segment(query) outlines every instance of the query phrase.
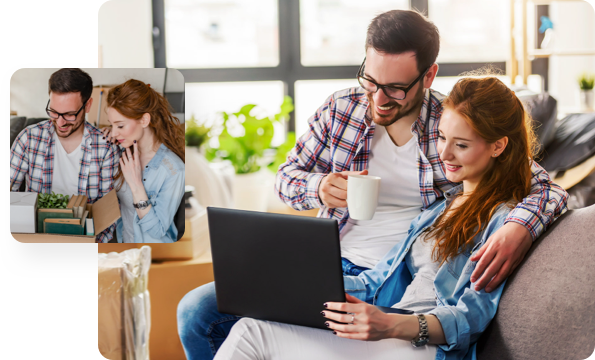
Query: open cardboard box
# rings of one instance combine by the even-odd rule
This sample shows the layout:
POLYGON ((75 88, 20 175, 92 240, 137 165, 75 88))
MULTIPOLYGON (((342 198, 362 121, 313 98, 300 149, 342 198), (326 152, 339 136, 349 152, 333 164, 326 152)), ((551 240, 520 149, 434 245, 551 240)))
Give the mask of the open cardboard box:
POLYGON ((87 209, 89 212, 89 216, 93 218, 95 232, 95 236, 79 235, 66 235, 38 233, 12 233, 12 236, 18 241, 26 243, 95 243, 96 235, 100 233, 117 221, 121 215, 118 201, 116 191, 114 189, 93 204, 87 204, 87 209))

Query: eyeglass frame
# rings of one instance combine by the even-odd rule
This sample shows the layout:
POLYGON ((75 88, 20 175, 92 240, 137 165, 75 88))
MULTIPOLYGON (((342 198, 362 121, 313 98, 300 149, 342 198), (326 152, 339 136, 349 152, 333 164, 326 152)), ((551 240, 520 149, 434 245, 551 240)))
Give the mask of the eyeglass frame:
POLYGON ((386 96, 392 99, 397 100, 402 100, 406 99, 407 94, 419 81, 421 79, 425 76, 432 66, 431 65, 413 81, 410 85, 405 88, 399 87, 400 86, 386 85, 379 84, 372 80, 367 78, 363 75, 362 71, 365 67, 366 58, 365 58, 361 65, 356 76, 358 82, 366 92, 368 90, 364 88, 360 81, 360 77, 374 84, 378 89, 372 93, 376 93, 380 88, 386 96), (388 95, 384 88, 391 88, 401 90, 405 93, 405 96, 401 99, 396 98, 388 95))
POLYGON ((74 120, 68 120, 63 116, 66 115, 73 115, 68 113, 60 113, 54 110, 50 110, 49 108, 49 104, 51 100, 52 99, 48 99, 48 103, 46 105, 46 112, 51 119, 57 120, 62 116, 63 120, 69 122, 74 122, 76 121, 79 114, 83 109, 88 101, 88 99, 84 102, 80 109, 74 114, 75 118, 74 120), (55 118, 50 115, 50 111, 51 111, 55 113, 59 116, 55 118))

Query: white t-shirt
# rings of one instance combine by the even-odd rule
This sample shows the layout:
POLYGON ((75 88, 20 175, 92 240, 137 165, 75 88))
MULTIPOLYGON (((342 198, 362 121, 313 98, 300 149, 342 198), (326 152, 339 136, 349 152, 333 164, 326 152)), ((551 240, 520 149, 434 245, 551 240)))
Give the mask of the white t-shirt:
POLYGON ((341 235, 341 255, 357 265, 372 268, 397 243, 403 240, 406 235, 412 220, 420 214, 422 205, 418 180, 419 174, 417 166, 417 160, 419 149, 415 136, 402 146, 397 146, 393 143, 384 127, 376 125, 373 137, 368 171, 370 175, 381 177, 378 206, 373 219, 362 221, 349 218, 341 235))
POLYGON ((57 194, 68 195, 78 195, 78 184, 82 154, 81 145, 77 146, 77 148, 69 154, 64 149, 55 131, 53 135, 55 144, 54 149, 54 161, 51 192, 52 191, 57 194))

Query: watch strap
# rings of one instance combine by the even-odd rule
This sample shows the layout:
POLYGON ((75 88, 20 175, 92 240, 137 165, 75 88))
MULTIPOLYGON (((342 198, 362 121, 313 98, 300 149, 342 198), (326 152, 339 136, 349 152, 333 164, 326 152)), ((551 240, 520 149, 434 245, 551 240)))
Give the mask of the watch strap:
POLYGON ((417 317, 419 324, 419 333, 417 337, 415 339, 411 340, 412 345, 415 347, 419 347, 423 346, 427 344, 429 340, 429 333, 427 321, 424 315, 422 314, 415 314, 417 317))

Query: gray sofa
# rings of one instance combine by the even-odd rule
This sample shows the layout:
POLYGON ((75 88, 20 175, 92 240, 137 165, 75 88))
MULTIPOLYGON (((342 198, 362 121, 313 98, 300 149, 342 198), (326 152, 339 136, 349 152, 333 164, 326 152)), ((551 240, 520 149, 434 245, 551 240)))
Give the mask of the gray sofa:
POLYGON ((525 360, 564 359, 586 359, 593 354, 595 347, 595 205, 589 207, 570 211, 557 220, 549 230, 537 240, 518 269, 508 280, 496 316, 479 340, 477 357, 481 360, 521 359, 525 360))

